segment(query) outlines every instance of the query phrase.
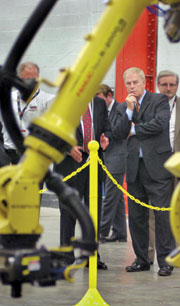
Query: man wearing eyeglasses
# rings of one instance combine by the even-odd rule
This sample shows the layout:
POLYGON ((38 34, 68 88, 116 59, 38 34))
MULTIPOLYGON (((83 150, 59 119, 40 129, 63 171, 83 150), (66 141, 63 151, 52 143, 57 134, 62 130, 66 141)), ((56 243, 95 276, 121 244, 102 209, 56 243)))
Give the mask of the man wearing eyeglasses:
POLYGON ((164 94, 168 97, 170 109, 170 123, 169 125, 170 141, 173 152, 180 151, 180 97, 177 97, 177 93, 179 81, 179 77, 176 73, 169 70, 163 70, 162 72, 161 70, 157 77, 157 84, 159 92, 164 94))
MULTIPOLYGON (((170 109, 169 133, 171 147, 173 152, 180 151, 180 97, 177 96, 177 92, 179 83, 179 78, 178 74, 172 71, 168 70, 162 70, 164 71, 160 71, 157 77, 157 86, 160 93, 165 94, 168 98, 170 109)), ((155 215, 150 212, 150 237, 148 254, 151 262, 153 263, 154 259, 155 251, 155 235, 154 220, 154 216, 155 215)), ((175 184, 177 182, 176 178, 175 180, 175 184)))

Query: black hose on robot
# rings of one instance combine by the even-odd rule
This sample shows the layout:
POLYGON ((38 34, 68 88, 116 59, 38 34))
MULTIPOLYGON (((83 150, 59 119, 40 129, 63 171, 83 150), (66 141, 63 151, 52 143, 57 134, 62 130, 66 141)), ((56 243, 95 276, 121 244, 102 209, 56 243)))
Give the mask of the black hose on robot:
POLYGON ((73 248, 79 248, 87 251, 91 253, 97 249, 97 244, 95 241, 95 232, 93 224, 91 218, 89 218, 89 214, 88 210, 85 205, 82 204, 80 199, 76 190, 69 186, 65 184, 62 180, 62 176, 56 173, 48 171, 46 178, 46 184, 48 189, 54 192, 57 196, 59 200, 59 205, 68 211, 76 218, 77 218, 80 224, 82 232, 82 240, 76 240, 72 241, 73 248))
MULTIPOLYGON (((12 109, 11 102, 11 91, 13 86, 20 90, 22 94, 28 90, 28 86, 19 79, 16 74, 16 69, 22 57, 30 43, 34 37, 36 33, 51 10, 58 0, 42 0, 33 12, 25 25, 22 30, 13 46, 8 55, 4 65, 0 68, 0 106, 3 119, 8 132, 12 140, 16 146, 18 151, 22 154, 25 149, 23 143, 24 139, 18 126, 12 109)), ((31 92, 33 90, 30 88, 31 92)))
MULTIPOLYGON (((42 0, 31 15, 14 44, 8 55, 4 65, 0 69, 0 106, 3 119, 8 132, 19 153, 23 154, 25 150, 23 143, 24 139, 19 128, 14 115, 11 103, 11 92, 13 87, 17 88, 23 96, 29 96, 36 84, 34 83, 28 84, 19 78, 16 74, 17 67, 25 51, 50 11, 58 0, 42 0)), ((58 175, 49 171, 46 176, 47 187, 51 190, 56 193, 59 199, 63 204, 65 208, 69 210, 79 220, 82 231, 82 240, 75 240, 73 245, 82 249, 92 251, 98 248, 95 239, 95 230, 91 219, 89 216, 88 211, 81 203, 79 198, 71 188, 64 184, 58 175)))

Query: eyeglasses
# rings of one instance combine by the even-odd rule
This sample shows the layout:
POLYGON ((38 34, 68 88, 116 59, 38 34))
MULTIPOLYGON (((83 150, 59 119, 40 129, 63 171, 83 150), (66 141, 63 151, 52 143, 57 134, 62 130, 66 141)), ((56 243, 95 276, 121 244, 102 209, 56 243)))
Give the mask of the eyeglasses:
POLYGON ((158 84, 162 87, 168 87, 168 85, 171 89, 172 88, 177 86, 177 84, 169 83, 164 83, 160 84, 160 83, 158 84))

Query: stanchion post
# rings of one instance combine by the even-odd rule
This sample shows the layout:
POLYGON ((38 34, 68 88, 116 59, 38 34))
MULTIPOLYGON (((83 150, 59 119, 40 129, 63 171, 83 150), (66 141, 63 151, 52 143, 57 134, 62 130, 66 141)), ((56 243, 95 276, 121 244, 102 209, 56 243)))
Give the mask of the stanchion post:
MULTIPOLYGON (((94 141, 89 142, 88 147, 90 151, 90 168, 89 173, 90 177, 89 180, 90 184, 89 189, 89 209, 91 217, 93 221, 96 233, 96 241, 97 239, 98 217, 98 154, 99 144, 97 141, 93 140, 94 141)), ((89 288, 85 295, 84 296, 75 306, 85 306, 89 305, 94 306, 92 305, 101 306, 109 306, 103 299, 97 289, 97 251, 96 251, 94 256, 90 256, 89 261, 89 288)))
MULTIPOLYGON (((90 184, 89 189, 89 212, 94 224, 96 235, 96 240, 97 242, 98 214, 98 155, 99 143, 96 141, 91 141, 88 145, 88 147, 90 151, 90 161, 89 180, 90 184)), ((89 261, 89 288, 96 288, 97 286, 97 251, 96 251, 94 256, 90 256, 89 261)))

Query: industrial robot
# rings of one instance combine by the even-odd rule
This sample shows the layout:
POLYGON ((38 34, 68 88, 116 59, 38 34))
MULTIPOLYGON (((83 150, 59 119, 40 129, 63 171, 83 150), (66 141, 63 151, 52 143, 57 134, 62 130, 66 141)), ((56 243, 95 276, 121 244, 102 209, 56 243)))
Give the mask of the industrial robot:
MULTIPOLYGON (((71 280, 73 271, 86 265, 88 257, 93 254, 97 247, 93 222, 88 212, 82 204, 77 193, 63 182, 61 176, 49 170, 49 164, 54 163, 59 163, 76 143, 75 131, 80 121, 80 117, 85 111, 89 102, 97 90, 99 85, 110 66, 124 44, 133 28, 146 6, 158 4, 158 1, 146 0, 104 0, 106 7, 98 23, 92 32, 85 37, 86 42, 77 59, 72 67, 61 69, 60 73, 54 82, 44 79, 38 80, 24 81, 17 76, 16 69, 24 53, 38 30, 58 0, 41 0, 22 30, 0 69, 0 106, 3 119, 7 129, 21 156, 20 162, 16 165, 6 166, 0 169, 0 276, 3 284, 11 286, 11 297, 20 297, 23 283, 32 283, 36 282, 41 286, 55 285, 56 281, 62 279, 71 280), (64 206, 76 216, 79 221, 82 232, 82 239, 73 239, 71 245, 66 248, 56 248, 49 250, 45 247, 37 248, 36 244, 43 230, 39 223, 40 207, 40 187, 41 182, 46 182, 47 188, 55 193, 64 206), (15 120, 11 105, 11 91, 13 87, 19 90, 22 98, 27 104, 41 81, 47 85, 57 87, 57 94, 51 107, 45 113, 30 124, 30 133, 24 140, 15 120), (73 266, 64 266, 64 254, 70 252, 75 248, 80 249, 80 255, 73 266)), ((161 2, 168 5, 165 17, 165 31, 171 42, 178 42, 180 38, 180 0, 162 0, 161 2)), ((178 231, 179 243, 180 236, 178 231)))

